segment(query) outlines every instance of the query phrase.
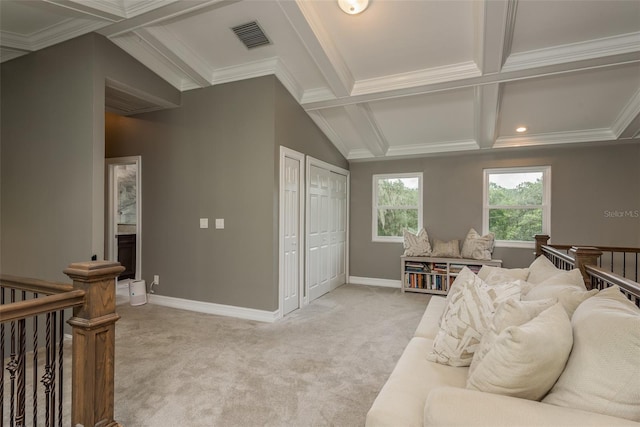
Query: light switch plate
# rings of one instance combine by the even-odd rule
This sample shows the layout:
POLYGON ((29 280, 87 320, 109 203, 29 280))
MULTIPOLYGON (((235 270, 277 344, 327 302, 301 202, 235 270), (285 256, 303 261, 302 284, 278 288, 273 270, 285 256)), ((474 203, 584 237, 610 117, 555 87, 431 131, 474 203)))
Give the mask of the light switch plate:
POLYGON ((215 220, 215 225, 216 229, 224 229, 224 219, 221 219, 219 218, 215 220))
POLYGON ((200 218, 200 228, 208 228, 208 218, 200 218))

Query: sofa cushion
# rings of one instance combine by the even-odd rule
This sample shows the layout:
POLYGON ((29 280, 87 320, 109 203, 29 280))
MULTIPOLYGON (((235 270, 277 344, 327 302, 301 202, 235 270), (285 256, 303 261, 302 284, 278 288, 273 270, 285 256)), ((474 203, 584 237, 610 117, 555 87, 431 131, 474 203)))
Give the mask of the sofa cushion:
POLYGON ((557 299, 562 305, 571 319, 576 309, 582 302, 598 293, 598 290, 594 289, 589 291, 582 290, 572 285, 563 285, 543 286, 539 285, 521 297, 523 301, 531 301, 552 298, 557 299))
POLYGON ((523 324, 509 326, 499 331, 493 344, 468 378, 467 387, 476 390, 533 400, 540 400, 552 387, 562 372, 572 347, 572 333, 570 321, 563 307, 557 303, 523 324))
POLYGON ((488 233, 487 235, 481 236, 475 229, 471 228, 466 237, 462 245, 461 256, 468 259, 487 260, 491 260, 491 258, 494 246, 494 233, 488 233))
POLYGON ((640 309, 624 297, 617 286, 613 286, 584 301, 576 310, 572 319, 574 345, 565 369, 550 393, 544 398, 543 402, 561 406, 581 409, 633 420, 640 422, 640 309))
POLYGON ((432 339, 435 339, 440 327, 440 321, 445 308, 447 304, 446 302, 446 298, 442 296, 432 295, 429 300, 427 307, 418 326, 415 331, 414 336, 432 339))
POLYGON ((445 386, 464 387, 467 375, 468 368, 458 368, 429 362, 425 359, 425 355, 432 347, 433 341, 425 338, 415 337, 408 344, 389 378, 375 400, 366 417, 366 427, 383 426, 422 426, 424 406, 428 395, 435 388, 445 386))
POLYGON ((488 284, 493 285, 518 280, 526 281, 529 275, 529 268, 515 268, 511 269, 484 265, 478 273, 478 276, 488 284))
POLYGON ((470 366, 473 354, 483 335, 488 328, 497 305, 510 298, 520 299, 520 289, 515 285, 511 284, 488 286, 469 269, 464 266, 452 285, 446 300, 447 302, 434 343, 433 350, 426 355, 427 359, 434 362, 456 366, 470 366))
POLYGON ((431 253, 431 248, 427 231, 422 227, 416 235, 405 229, 403 232, 404 240, 404 256, 429 256, 431 253))
MULTIPOLYGON (((491 427, 539 427, 543 426, 588 427, 640 427, 639 423, 615 417, 600 414, 589 411, 560 407, 535 401, 453 387, 442 387, 432 391, 428 396, 424 411, 424 427, 460 426, 491 427)), ((401 424, 393 423, 389 426, 397 426, 401 424)))

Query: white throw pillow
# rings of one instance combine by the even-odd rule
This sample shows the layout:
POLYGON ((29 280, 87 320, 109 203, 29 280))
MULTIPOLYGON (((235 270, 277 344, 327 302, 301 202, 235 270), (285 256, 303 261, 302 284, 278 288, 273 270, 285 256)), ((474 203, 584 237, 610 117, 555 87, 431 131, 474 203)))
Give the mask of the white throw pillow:
POLYGON ((556 303, 522 325, 508 326, 498 334, 493 344, 468 378, 467 388, 498 394, 539 401, 552 387, 562 372, 572 347, 572 332, 570 320, 561 305, 556 303))
POLYGON ((480 344, 474 354, 472 362, 469 369, 468 375, 470 376, 475 369, 492 347, 493 347, 498 336, 505 328, 512 326, 519 326, 533 319, 543 311, 556 304, 557 300, 551 299, 522 302, 514 299, 510 299, 499 305, 497 308, 489 328, 482 338, 480 344))
POLYGON ((640 309, 624 297, 617 286, 613 286, 588 299, 577 308, 571 321, 574 335, 574 346, 564 371, 551 391, 542 401, 559 406, 585 410, 640 422, 640 309))
POLYGON ((497 306, 510 298, 519 299, 520 293, 518 286, 508 284, 489 287, 468 268, 464 267, 454 281, 447 297, 447 303, 441 321, 439 330, 434 340, 433 349, 427 356, 427 360, 453 366, 469 366, 473 357, 473 354, 483 335, 487 330, 497 306))
POLYGON ((487 235, 481 236, 475 229, 471 228, 466 237, 462 245, 461 256, 468 259, 487 260, 491 260, 494 244, 494 233, 488 233, 487 235))
POLYGON ((422 227, 416 235, 405 229, 403 232, 404 238, 404 255, 409 256, 429 256, 431 253, 431 248, 427 231, 422 227))
POLYGON ((536 284, 536 287, 560 285, 569 285, 574 286, 584 291, 586 288, 583 277, 579 269, 578 268, 567 271, 561 270, 559 273, 555 274, 536 284))
POLYGON ((538 284, 547 279, 559 273, 566 271, 561 269, 556 268, 554 264, 546 257, 542 255, 536 258, 529 267, 529 275, 527 281, 533 284, 538 284))
POLYGON ((485 265, 478 271, 478 276, 488 284, 491 285, 517 280, 521 280, 526 281, 529 274, 529 268, 504 268, 485 265))
POLYGON ((435 238, 432 254, 433 258, 434 257, 461 258, 459 246, 459 240, 453 240, 446 242, 436 239, 435 238))
POLYGON ((535 287, 530 291, 522 296, 522 301, 531 301, 543 299, 554 298, 558 300, 565 309, 570 319, 577 308, 582 302, 598 293, 597 289, 589 290, 591 291, 582 290, 572 285, 562 285, 542 286, 540 285, 535 287))

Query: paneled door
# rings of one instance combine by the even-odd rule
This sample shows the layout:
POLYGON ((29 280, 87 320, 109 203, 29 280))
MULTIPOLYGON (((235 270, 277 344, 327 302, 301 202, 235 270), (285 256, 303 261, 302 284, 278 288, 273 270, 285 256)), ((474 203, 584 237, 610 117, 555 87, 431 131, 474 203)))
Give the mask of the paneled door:
POLYGON ((303 279, 302 270, 302 231, 304 202, 302 181, 304 165, 303 161, 304 155, 283 148, 281 152, 280 203, 280 287, 282 310, 282 316, 286 315, 300 307, 303 279))
POLYGON ((308 199, 307 250, 307 278, 309 297, 309 302, 330 291, 330 240, 331 236, 329 227, 330 223, 330 171, 312 164, 309 168, 308 199))
POLYGON ((330 204, 330 289, 332 290, 346 282, 346 236, 347 220, 346 216, 347 212, 347 176, 334 172, 330 172, 331 193, 330 204))

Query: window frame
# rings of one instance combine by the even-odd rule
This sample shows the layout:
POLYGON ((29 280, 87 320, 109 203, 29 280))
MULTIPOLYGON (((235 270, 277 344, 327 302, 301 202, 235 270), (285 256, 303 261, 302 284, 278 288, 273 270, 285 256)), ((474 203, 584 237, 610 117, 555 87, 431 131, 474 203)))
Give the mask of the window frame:
MULTIPOLYGON (((542 233, 550 236, 551 192, 551 166, 536 166, 518 167, 496 168, 488 168, 483 170, 483 235, 489 234, 489 212, 491 208, 515 209, 530 208, 537 205, 519 205, 509 206, 489 205, 489 191, 490 175, 494 174, 523 173, 541 172, 543 183, 542 205, 538 207, 542 209, 542 233)), ((510 240, 495 240, 495 247, 528 248, 535 248, 535 241, 510 240)))
POLYGON ((372 242, 404 242, 404 236, 378 236, 378 210, 380 207, 384 208, 405 209, 413 209, 417 208, 418 212, 418 232, 423 226, 423 172, 410 172, 406 173, 374 174, 372 178, 372 242), (405 178, 418 178, 418 206, 382 206, 378 206, 378 181, 385 179, 402 179, 405 178))

